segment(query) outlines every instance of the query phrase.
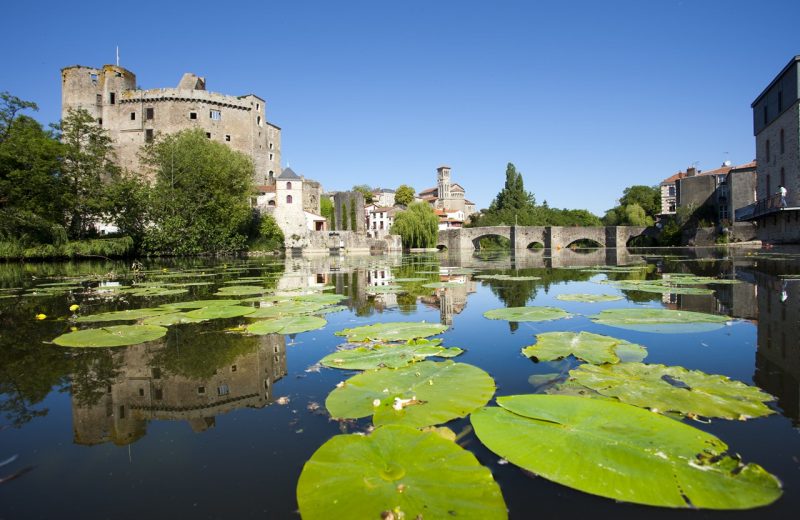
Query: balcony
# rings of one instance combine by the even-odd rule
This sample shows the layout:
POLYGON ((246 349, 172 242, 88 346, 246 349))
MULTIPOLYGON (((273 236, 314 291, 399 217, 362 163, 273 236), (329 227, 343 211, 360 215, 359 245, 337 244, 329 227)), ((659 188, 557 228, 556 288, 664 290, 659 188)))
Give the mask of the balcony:
POLYGON ((776 194, 744 207, 735 210, 735 220, 739 222, 744 221, 752 221, 784 211, 799 211, 800 207, 781 207, 781 198, 779 194, 776 194))

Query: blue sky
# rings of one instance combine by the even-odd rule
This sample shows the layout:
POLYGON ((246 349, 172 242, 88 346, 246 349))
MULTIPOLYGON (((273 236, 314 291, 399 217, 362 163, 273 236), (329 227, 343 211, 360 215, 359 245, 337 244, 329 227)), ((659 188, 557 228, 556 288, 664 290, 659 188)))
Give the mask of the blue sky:
POLYGON ((740 164, 754 159, 750 103, 800 48, 797 28, 800 2, 764 0, 758 2, 697 0, 669 1, 463 1, 440 0, 169 2, 10 2, 3 6, 4 29, 0 34, 0 89, 40 104, 39 120, 55 122, 60 114, 60 68, 75 64, 98 66, 113 62, 115 46, 120 45, 121 65, 133 71, 142 88, 174 86, 187 70, 206 77, 208 89, 229 94, 256 93, 267 100, 267 119, 283 128, 283 162, 300 173, 320 181, 326 189, 345 189, 360 183, 393 188, 405 182, 419 190, 435 185, 435 167, 445 163, 478 207, 486 207, 503 184, 506 164, 512 161, 523 174, 526 188, 554 207, 587 208, 599 214, 614 205, 626 185, 655 183, 688 165, 711 170, 727 159, 740 164))

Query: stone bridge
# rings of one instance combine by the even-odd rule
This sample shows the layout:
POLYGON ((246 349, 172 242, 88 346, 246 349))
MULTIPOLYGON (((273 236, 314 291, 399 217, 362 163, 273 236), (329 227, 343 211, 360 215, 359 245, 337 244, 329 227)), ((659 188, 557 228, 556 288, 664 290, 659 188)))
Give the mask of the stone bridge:
POLYGON ((603 247, 613 248, 626 246, 629 240, 635 237, 651 234, 655 230, 651 228, 628 226, 587 227, 580 226, 565 227, 549 226, 492 226, 487 227, 459 228, 439 231, 437 247, 451 250, 480 249, 480 239, 492 236, 500 236, 509 240, 514 250, 524 250, 537 243, 548 249, 556 250, 565 248, 574 242, 580 240, 591 240, 603 247))

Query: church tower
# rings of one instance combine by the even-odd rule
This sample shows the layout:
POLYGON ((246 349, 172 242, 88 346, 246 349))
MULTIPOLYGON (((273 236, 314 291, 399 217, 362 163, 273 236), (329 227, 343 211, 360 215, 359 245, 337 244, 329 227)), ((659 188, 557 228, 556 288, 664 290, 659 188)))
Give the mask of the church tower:
POLYGON ((437 170, 437 176, 438 198, 441 200, 447 200, 451 198, 450 177, 450 166, 440 166, 437 170))

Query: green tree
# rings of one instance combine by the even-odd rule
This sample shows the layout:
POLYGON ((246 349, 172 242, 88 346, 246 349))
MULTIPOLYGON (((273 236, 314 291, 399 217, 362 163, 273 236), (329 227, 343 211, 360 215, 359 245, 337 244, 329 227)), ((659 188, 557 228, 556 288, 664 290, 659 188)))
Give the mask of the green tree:
POLYGON ((327 219, 329 229, 335 229, 334 204, 330 197, 322 196, 320 200, 320 209, 321 215, 327 219))
POLYGON ((654 217, 661 212, 661 197, 660 188, 656 186, 633 185, 624 189, 622 198, 620 200, 620 206, 627 206, 636 204, 642 208, 647 216, 654 217))
POLYGON ((353 186, 352 190, 357 191, 363 194, 365 200, 365 204, 371 204, 373 201, 373 188, 365 184, 360 184, 362 185, 357 185, 353 186))
POLYGON ((438 237, 438 218, 433 210, 428 204, 421 202, 414 202, 408 206, 407 210, 398 213, 390 232, 401 236, 402 241, 404 248, 430 248, 435 247, 438 237))
POLYGON ((124 174, 107 185, 106 191, 108 202, 108 212, 119 229, 120 234, 131 237, 134 242, 135 251, 139 251, 143 243, 151 217, 151 202, 152 190, 145 180, 134 174, 124 174))
POLYGON ((92 234, 94 224, 100 219, 107 208, 107 201, 104 183, 115 179, 119 173, 119 169, 115 163, 111 139, 106 130, 99 126, 89 112, 83 109, 74 109, 69 111, 60 126, 60 136, 63 147, 61 171, 66 188, 65 195, 68 215, 66 225, 70 238, 84 238, 92 234))
POLYGON ((249 205, 249 197, 254 168, 250 158, 222 144, 208 139, 202 130, 194 129, 159 137, 144 148, 142 156, 144 163, 150 167, 155 177, 151 211, 153 226, 145 236, 145 247, 150 252, 164 254, 230 253, 246 248, 246 231, 252 217, 249 205))
POLYGON ((414 188, 406 184, 402 184, 397 188, 395 196, 395 203, 400 205, 407 206, 413 202, 415 197, 415 193, 414 188))
POLYGON ((644 209, 638 204, 635 203, 624 206, 624 211, 627 223, 634 226, 641 226, 652 225, 653 221, 647 215, 644 209))

